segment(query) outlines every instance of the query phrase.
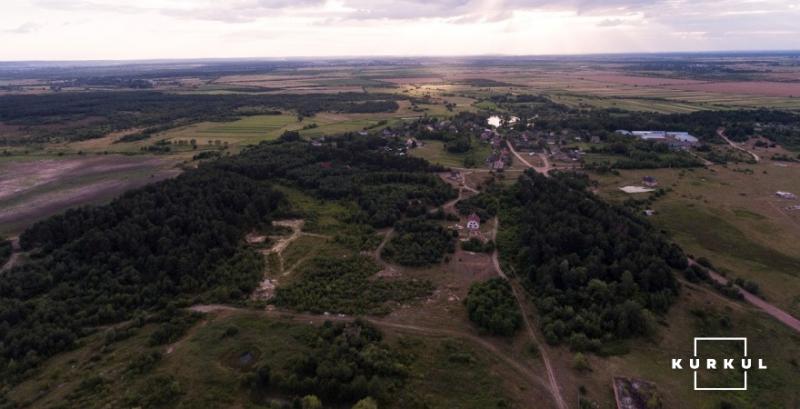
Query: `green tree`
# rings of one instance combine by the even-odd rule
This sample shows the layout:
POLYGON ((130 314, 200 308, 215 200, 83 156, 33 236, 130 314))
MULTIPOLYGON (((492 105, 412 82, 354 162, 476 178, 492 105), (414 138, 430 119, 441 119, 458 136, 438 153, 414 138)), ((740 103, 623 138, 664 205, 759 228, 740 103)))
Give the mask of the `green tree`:
POLYGON ((365 398, 359 401, 354 405, 352 409, 378 409, 378 405, 376 401, 370 397, 365 398))
POLYGON ((322 409, 322 402, 317 396, 313 395, 308 395, 302 398, 302 409, 322 409))

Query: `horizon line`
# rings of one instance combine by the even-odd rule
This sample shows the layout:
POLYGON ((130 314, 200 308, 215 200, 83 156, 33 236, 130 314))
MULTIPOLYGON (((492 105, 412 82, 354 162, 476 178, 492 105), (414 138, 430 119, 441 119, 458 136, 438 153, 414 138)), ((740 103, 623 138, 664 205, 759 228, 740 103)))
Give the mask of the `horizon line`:
POLYGON ((248 57, 184 57, 170 58, 164 57, 142 58, 100 59, 0 59, 0 64, 9 63, 135 63, 160 62, 195 62, 258 61, 282 61, 335 60, 358 59, 362 60, 375 59, 427 59, 450 58, 460 59, 475 58, 541 58, 566 57, 636 56, 683 55, 721 54, 736 55, 762 54, 767 55, 773 54, 794 53, 800 54, 800 49, 763 49, 761 50, 725 50, 647 51, 576 53, 519 54, 486 53, 482 54, 459 54, 449 55, 443 54, 393 55, 332 55, 328 56, 318 55, 279 56, 271 57, 266 56, 248 57))

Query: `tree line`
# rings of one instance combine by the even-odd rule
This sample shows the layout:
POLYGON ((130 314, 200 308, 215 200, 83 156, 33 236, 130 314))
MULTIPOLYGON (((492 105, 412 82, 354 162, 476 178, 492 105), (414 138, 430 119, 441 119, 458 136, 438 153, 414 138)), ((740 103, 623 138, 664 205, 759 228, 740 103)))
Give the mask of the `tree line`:
POLYGON ((392 112, 398 109, 397 96, 389 94, 350 93, 295 95, 194 95, 167 93, 155 91, 114 91, 110 92, 56 93, 37 95, 0 95, 0 123, 20 126, 27 135, 17 138, 10 136, 0 137, 0 144, 21 144, 35 142, 85 140, 104 136, 111 132, 135 128, 150 128, 157 129, 200 121, 230 121, 245 115, 260 114, 258 109, 242 109, 250 107, 270 107, 267 112, 277 109, 294 110, 301 116, 311 116, 322 111, 365 112, 392 112), (44 124, 60 126, 40 126, 44 124))

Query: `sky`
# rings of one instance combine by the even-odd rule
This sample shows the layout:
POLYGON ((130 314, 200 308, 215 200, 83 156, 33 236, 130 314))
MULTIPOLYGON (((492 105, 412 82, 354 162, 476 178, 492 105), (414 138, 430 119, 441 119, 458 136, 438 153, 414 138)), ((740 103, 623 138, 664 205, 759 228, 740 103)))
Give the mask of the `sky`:
POLYGON ((434 56, 498 54, 519 55, 688 51, 769 50, 800 50, 800 0, 479 0, 19 0, 1 0, 0 5, 0 60, 64 60, 334 56, 434 56))

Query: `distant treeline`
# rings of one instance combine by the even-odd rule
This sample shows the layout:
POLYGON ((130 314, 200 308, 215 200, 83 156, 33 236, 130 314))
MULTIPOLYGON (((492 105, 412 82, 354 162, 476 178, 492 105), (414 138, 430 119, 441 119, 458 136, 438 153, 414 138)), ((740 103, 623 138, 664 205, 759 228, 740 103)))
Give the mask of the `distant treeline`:
POLYGON ((357 93, 290 95, 200 95, 172 94, 153 91, 118 91, 114 92, 54 93, 40 95, 12 95, 0 96, 0 122, 23 127, 22 131, 31 134, 26 137, 14 138, 0 136, 0 144, 5 144, 59 140, 81 140, 101 137, 111 132, 134 128, 163 127, 200 121, 229 121, 244 115, 258 114, 258 110, 244 110, 249 107, 264 107, 297 111, 300 116, 311 116, 321 111, 362 112, 389 112, 397 110, 396 95, 357 93))
POLYGON ((553 102, 546 97, 521 95, 516 96, 498 95, 490 99, 522 119, 515 126, 522 128, 527 122, 528 118, 534 119, 537 130, 559 132, 563 130, 572 130, 580 135, 589 136, 596 135, 605 137, 618 130, 653 130, 686 131, 707 143, 724 143, 717 135, 718 128, 724 128, 732 140, 743 141, 753 136, 763 136, 791 148, 800 148, 800 115, 791 112, 767 109, 715 111, 700 111, 689 113, 663 114, 651 112, 628 111, 619 109, 577 109, 553 102), (537 102, 532 105, 522 103, 537 102))
POLYGON ((374 152, 386 145, 386 141, 376 137, 363 137, 356 135, 346 135, 337 139, 335 143, 314 148, 303 142, 285 143, 264 143, 248 150, 243 154, 215 164, 219 168, 239 173, 255 179, 284 181, 289 185, 299 187, 325 199, 353 199, 361 211, 351 215, 352 222, 369 224, 379 228, 391 226, 404 216, 416 216, 424 214, 428 208, 438 206, 455 197, 455 193, 452 188, 431 172, 443 169, 432 165, 422 159, 380 154, 374 152))

